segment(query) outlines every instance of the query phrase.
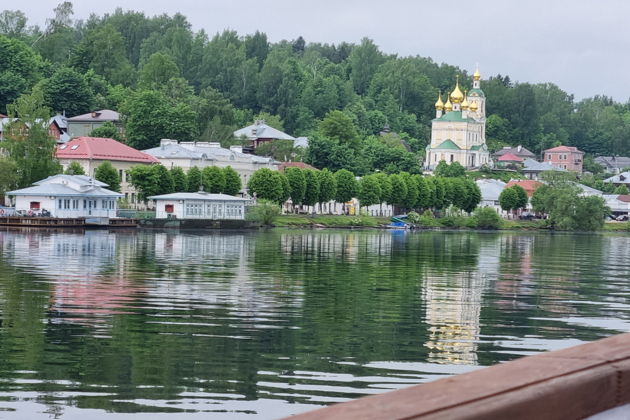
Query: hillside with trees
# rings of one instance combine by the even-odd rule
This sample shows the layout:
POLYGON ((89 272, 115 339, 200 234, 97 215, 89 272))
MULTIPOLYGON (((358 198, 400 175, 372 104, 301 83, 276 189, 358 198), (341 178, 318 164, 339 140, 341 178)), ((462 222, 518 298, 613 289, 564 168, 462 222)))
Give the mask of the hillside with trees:
MULTIPOLYGON (((49 110, 71 116, 97 109, 114 109, 123 113, 127 144, 142 149, 156 146, 162 137, 182 140, 219 141, 225 145, 233 143, 232 130, 248 125, 257 117, 295 136, 308 136, 312 143, 303 159, 318 168, 347 169, 361 176, 375 171, 417 173, 429 136, 437 92, 450 90, 457 74, 465 86, 472 81, 466 70, 419 55, 404 57, 383 52, 367 37, 358 44, 325 44, 301 38, 271 43, 265 33, 241 34, 217 27, 214 34, 194 30, 182 14, 147 16, 141 12, 117 10, 112 13, 81 20, 74 20, 72 2, 63 2, 52 11, 44 27, 30 26, 26 14, 13 9, 0 12, 0 114, 22 95, 40 91, 49 110)), ((615 103, 611 98, 598 96, 579 101, 556 85, 545 83, 534 84, 513 82, 508 75, 486 75, 481 85, 487 96, 487 137, 490 150, 519 143, 538 154, 543 149, 560 144, 575 146, 591 155, 625 155, 630 149, 630 103, 615 103)))

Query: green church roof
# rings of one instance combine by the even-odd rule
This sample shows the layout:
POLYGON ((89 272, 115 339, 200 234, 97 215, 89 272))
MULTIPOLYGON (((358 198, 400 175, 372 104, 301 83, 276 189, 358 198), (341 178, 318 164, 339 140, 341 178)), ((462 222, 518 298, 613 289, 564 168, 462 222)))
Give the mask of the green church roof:
POLYGON ((471 147, 470 150, 472 151, 476 151, 481 149, 481 145, 475 145, 471 147))
POLYGON ((452 140, 448 139, 447 139, 434 149, 444 149, 457 150, 461 150, 460 147, 455 144, 452 140))
POLYGON ((447 112, 440 117, 433 120, 434 121, 460 122, 476 122, 474 119, 470 118, 463 118, 462 116, 462 112, 460 111, 449 111, 451 112, 447 112))
POLYGON ((472 96, 485 97, 485 96, 484 92, 480 89, 479 89, 474 88, 469 91, 468 92, 468 96, 472 96))

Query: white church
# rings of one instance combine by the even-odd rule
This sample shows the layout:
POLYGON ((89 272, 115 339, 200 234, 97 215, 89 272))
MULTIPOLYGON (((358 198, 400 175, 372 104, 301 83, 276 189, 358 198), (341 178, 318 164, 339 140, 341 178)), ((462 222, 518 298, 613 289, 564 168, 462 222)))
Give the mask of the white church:
POLYGON ((473 75, 473 85, 470 91, 463 93, 457 79, 455 89, 446 97, 446 103, 442 102, 441 93, 435 105, 436 111, 436 118, 432 120, 431 142, 426 149, 425 169, 432 170, 443 160, 448 164, 458 162, 467 169, 477 168, 485 164, 491 164, 490 154, 486 145, 485 135, 486 123, 486 100, 485 95, 480 86, 481 75, 477 69, 473 75))

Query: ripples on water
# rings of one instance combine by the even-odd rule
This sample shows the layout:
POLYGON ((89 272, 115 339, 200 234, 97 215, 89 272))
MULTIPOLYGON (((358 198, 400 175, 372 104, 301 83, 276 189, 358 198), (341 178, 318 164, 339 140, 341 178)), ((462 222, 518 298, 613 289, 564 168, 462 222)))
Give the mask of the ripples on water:
POLYGON ((323 405, 432 380, 546 350, 554 350, 630 330, 628 296, 630 241, 629 235, 567 235, 516 233, 444 233, 289 231, 222 234, 100 231, 71 233, 0 231, 0 419, 132 417, 136 419, 171 418, 276 418, 323 405))

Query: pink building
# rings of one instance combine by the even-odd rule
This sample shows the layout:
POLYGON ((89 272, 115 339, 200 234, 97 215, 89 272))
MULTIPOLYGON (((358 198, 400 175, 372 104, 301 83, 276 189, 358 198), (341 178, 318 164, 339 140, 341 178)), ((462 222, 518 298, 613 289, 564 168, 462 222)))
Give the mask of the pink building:
POLYGON ((583 166, 583 160, 584 152, 580 151, 575 147, 565 146, 558 146, 544 151, 544 155, 543 160, 554 166, 581 174, 583 166))

